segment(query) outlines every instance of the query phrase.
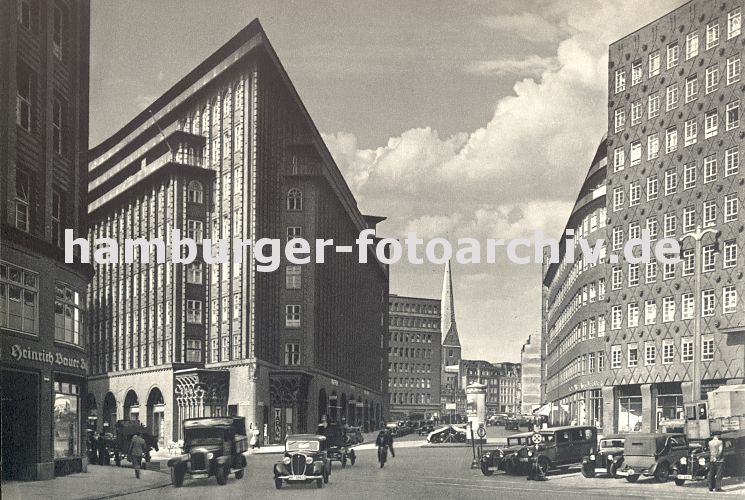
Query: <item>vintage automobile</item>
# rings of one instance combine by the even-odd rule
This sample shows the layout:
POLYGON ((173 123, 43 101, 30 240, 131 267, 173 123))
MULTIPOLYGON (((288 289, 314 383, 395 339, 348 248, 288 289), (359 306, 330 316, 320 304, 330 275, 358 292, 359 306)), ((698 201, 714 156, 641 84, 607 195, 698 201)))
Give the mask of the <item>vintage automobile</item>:
POLYGON ((246 434, 245 419, 241 417, 204 417, 183 420, 184 444, 182 454, 168 460, 172 483, 176 487, 182 486, 186 475, 192 478, 206 478, 214 475, 219 485, 225 485, 231 472, 235 474, 236 479, 241 479, 247 466, 248 450, 248 439, 246 434))
POLYGON ((462 426, 449 425, 430 432, 426 439, 430 443, 463 443, 467 441, 467 432, 462 426))
POLYGON ((598 445, 597 449, 592 449, 589 455, 584 456, 582 460, 582 475, 587 478, 592 478, 599 474, 606 474, 611 477, 616 477, 616 471, 623 462, 624 435, 610 435, 599 439, 598 445))
POLYGON ((361 427, 357 427, 347 426, 346 433, 349 445, 351 446, 364 443, 364 439, 361 427))
POLYGON ((507 430, 514 430, 519 431, 520 428, 518 419, 512 417, 508 418, 504 421, 504 429, 507 430))
POLYGON ((483 474, 487 476, 491 476, 496 471, 502 470, 509 474, 514 474, 518 473, 521 467, 518 458, 518 453, 520 449, 527 447, 533 444, 531 440, 533 433, 522 433, 508 436, 506 447, 486 451, 480 458, 480 467, 483 474))
POLYGON ((533 445, 527 448, 521 449, 517 456, 520 462, 528 465, 529 471, 535 463, 544 475, 550 470, 565 466, 581 463, 583 456, 589 454, 591 450, 597 446, 597 429, 592 426, 566 426, 561 427, 542 429, 534 433, 531 438, 533 445))
POLYGON ((342 468, 346 468, 347 460, 354 466, 356 459, 356 454, 350 443, 350 438, 345 426, 334 422, 329 422, 327 426, 323 429, 319 427, 319 433, 327 438, 327 455, 330 462, 337 461, 341 463, 342 468))
MULTIPOLYGON (((723 477, 745 477, 745 431, 734 431, 721 434, 720 438, 723 444, 722 460, 724 464, 722 471, 723 477)), ((686 481, 706 480, 710 465, 710 452, 706 446, 691 447, 688 456, 681 457, 675 465, 675 484, 682 487, 686 481)))
POLYGON ((655 434, 643 433, 633 433, 627 435, 624 444, 624 462, 622 467, 618 469, 617 475, 625 477, 628 482, 636 482, 640 476, 653 476, 657 482, 665 483, 670 477, 675 477, 676 473, 673 466, 683 457, 687 457, 689 448, 688 440, 684 434, 670 433, 659 433, 655 434))
POLYGON ((331 462, 327 455, 327 439, 324 435, 304 434, 288 435, 285 444, 285 452, 282 460, 274 464, 274 479, 276 488, 280 490, 284 482, 291 484, 297 482, 310 483, 315 481, 318 488, 322 488, 324 483, 328 483, 331 472, 331 462))

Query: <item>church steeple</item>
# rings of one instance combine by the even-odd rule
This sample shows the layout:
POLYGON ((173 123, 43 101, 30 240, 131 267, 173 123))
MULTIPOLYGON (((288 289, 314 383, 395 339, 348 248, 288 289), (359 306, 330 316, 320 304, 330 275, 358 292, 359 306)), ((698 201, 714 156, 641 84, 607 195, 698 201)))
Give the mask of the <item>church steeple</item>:
POLYGON ((457 330, 455 315, 453 288, 451 272, 451 265, 449 260, 446 265, 443 283, 441 302, 441 331, 443 339, 443 346, 460 347, 460 343, 457 330))

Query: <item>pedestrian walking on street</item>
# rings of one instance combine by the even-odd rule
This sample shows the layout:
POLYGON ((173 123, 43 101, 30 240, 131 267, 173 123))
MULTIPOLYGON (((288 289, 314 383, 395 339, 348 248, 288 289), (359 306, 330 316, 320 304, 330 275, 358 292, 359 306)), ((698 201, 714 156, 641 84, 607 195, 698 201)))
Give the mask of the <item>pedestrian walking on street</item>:
POLYGON ((137 431, 131 440, 129 452, 133 465, 136 479, 140 479, 140 471, 144 454, 145 454, 146 444, 145 440, 141 436, 141 432, 137 431))
POLYGON ((709 441, 708 446, 710 454, 710 465, 707 477, 709 491, 714 491, 721 492, 722 490, 721 486, 723 461, 722 457, 723 449, 723 445, 718 435, 716 435, 709 441))
POLYGON ((98 452, 98 461, 99 465, 109 465, 109 451, 108 451, 105 438, 103 434, 99 434, 96 441, 96 444, 98 452))
POLYGON ((383 426, 376 439, 376 445, 378 449, 378 459, 380 464, 380 468, 383 468, 387 458, 388 449, 390 451, 392 457, 396 457, 393 448, 393 439, 391 431, 386 426, 383 422, 383 426))

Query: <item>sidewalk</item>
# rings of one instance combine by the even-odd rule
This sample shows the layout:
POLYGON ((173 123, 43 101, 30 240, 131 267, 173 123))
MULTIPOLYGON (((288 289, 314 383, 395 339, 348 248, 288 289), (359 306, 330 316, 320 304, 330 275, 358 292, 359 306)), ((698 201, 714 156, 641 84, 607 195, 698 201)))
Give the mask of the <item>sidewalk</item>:
POLYGON ((124 467, 89 465, 88 472, 59 477, 48 481, 14 482, 3 483, 0 492, 4 500, 50 500, 65 499, 88 500, 112 498, 126 494, 138 493, 163 487, 170 484, 170 478, 167 467, 165 473, 161 471, 145 470, 141 471, 141 479, 135 479, 133 470, 130 466, 124 467))

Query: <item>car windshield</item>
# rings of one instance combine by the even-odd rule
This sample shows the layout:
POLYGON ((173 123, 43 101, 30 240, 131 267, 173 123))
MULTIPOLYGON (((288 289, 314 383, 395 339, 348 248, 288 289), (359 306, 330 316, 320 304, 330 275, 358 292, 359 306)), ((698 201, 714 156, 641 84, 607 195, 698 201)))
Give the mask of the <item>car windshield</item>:
POLYGON ((543 438, 543 442, 550 443, 554 441, 554 434, 550 433, 544 433, 546 434, 541 434, 543 438))
POLYGON ((624 440, 622 439, 604 439, 600 441, 600 447, 601 449, 614 447, 617 448, 623 448, 624 444, 624 440))
POLYGON ((319 451, 319 441, 301 440, 288 440, 286 444, 287 448, 287 451, 319 451))
POLYGON ((218 429, 192 429, 187 431, 185 438, 185 445, 190 447, 199 446, 203 446, 222 445, 222 432, 218 429))
POLYGON ((527 444, 528 442, 528 438, 524 437, 519 437, 517 438, 508 438, 507 440, 508 446, 513 446, 527 444))

